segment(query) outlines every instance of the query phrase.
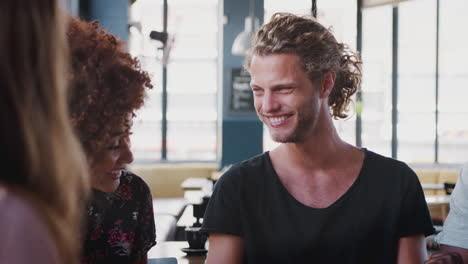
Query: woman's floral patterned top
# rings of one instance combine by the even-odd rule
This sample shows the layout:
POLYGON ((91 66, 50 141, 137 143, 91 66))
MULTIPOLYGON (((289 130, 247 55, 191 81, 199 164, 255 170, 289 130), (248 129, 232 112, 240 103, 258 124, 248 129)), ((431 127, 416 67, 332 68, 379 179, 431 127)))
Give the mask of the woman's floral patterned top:
POLYGON ((108 263, 116 264, 123 263, 132 263, 145 257, 149 249, 156 244, 155 226, 152 202, 152 196, 148 186, 141 178, 129 172, 124 171, 120 180, 120 184, 116 191, 108 193, 93 189, 92 198, 87 208, 87 227, 83 251, 83 255, 81 259, 82 264, 101 264, 108 263))

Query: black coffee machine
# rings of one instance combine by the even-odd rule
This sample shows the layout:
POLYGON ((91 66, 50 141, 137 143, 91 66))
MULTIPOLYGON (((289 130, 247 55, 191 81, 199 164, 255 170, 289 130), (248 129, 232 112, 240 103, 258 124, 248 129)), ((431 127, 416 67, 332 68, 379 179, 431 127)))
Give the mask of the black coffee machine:
POLYGON ((209 196, 205 196, 202 198, 202 202, 198 204, 193 204, 193 215, 196 219, 196 221, 193 225, 193 227, 201 227, 201 224, 200 219, 202 219, 204 215, 206 209, 210 198, 209 196))

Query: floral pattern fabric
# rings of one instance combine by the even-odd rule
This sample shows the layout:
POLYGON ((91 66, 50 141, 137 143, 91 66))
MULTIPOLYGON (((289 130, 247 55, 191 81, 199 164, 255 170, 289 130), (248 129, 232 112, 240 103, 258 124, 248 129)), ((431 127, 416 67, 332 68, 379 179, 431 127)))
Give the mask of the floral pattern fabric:
POLYGON ((131 263, 146 257, 148 250, 156 244, 156 239, 154 218, 151 193, 145 182, 139 177, 129 172, 124 171, 120 180, 120 184, 116 191, 108 193, 93 189, 92 198, 87 207, 87 226, 84 245, 84 251, 81 260, 81 264, 98 264, 111 263, 115 264, 124 263, 131 263))

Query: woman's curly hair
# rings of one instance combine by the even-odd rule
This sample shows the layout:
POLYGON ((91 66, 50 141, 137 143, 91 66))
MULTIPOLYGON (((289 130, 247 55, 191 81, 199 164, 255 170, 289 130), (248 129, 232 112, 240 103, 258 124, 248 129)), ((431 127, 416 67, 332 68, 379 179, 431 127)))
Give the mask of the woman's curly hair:
POLYGON ((124 44, 114 36, 102 29, 97 21, 89 22, 74 18, 70 18, 67 33, 71 62, 71 67, 68 78, 70 86, 69 108, 73 125, 86 153, 93 155, 99 152, 113 135, 125 122, 129 115, 142 106, 146 95, 146 88, 152 88, 148 74, 142 70, 139 61, 124 50, 124 44))
POLYGON ((361 78, 361 62, 357 55, 350 50, 345 44, 337 42, 332 33, 326 28, 314 19, 310 17, 302 17, 287 13, 276 13, 272 17, 270 22, 262 26, 256 35, 253 46, 246 59, 245 68, 250 69, 250 65, 253 55, 257 54, 261 56, 277 53, 293 53, 298 55, 304 71, 308 74, 310 80, 314 82, 321 79, 324 73, 329 72, 336 72, 336 77, 335 84, 329 96, 329 104, 332 114, 336 119, 347 117, 348 106, 351 100, 350 97, 357 92, 361 78))

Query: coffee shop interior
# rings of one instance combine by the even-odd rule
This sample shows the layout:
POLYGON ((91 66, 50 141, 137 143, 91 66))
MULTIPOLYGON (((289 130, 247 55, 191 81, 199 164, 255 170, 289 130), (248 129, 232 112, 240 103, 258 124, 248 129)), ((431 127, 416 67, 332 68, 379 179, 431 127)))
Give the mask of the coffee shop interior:
POLYGON ((464 46, 468 41, 468 35, 463 33, 468 25, 468 18, 460 11, 468 9, 468 0, 441 0, 326 0, 321 1, 299 0, 290 1, 274 0, 68 0, 70 13, 88 20, 98 20, 102 26, 125 42, 130 53, 139 59, 144 69, 150 73, 154 87, 149 93, 144 106, 137 114, 133 125, 132 146, 135 160, 128 168, 146 181, 152 192, 158 243, 149 253, 148 258, 176 257, 180 263, 203 263, 204 255, 188 257, 181 249, 187 247, 186 228, 199 226, 214 183, 230 165, 275 148, 276 143, 269 138, 268 131, 258 119, 252 104, 253 98, 249 83, 249 76, 242 68, 245 52, 253 32, 276 12, 290 12, 295 14, 316 15, 317 19, 332 30, 337 39, 359 52, 363 61, 363 79, 360 92, 354 97, 350 109, 350 116, 345 120, 334 121, 340 136, 349 143, 406 162, 416 173, 422 185, 434 224, 441 227, 449 211, 450 188, 455 184, 462 164, 468 161, 468 109, 465 101, 468 96, 468 55, 464 46))

